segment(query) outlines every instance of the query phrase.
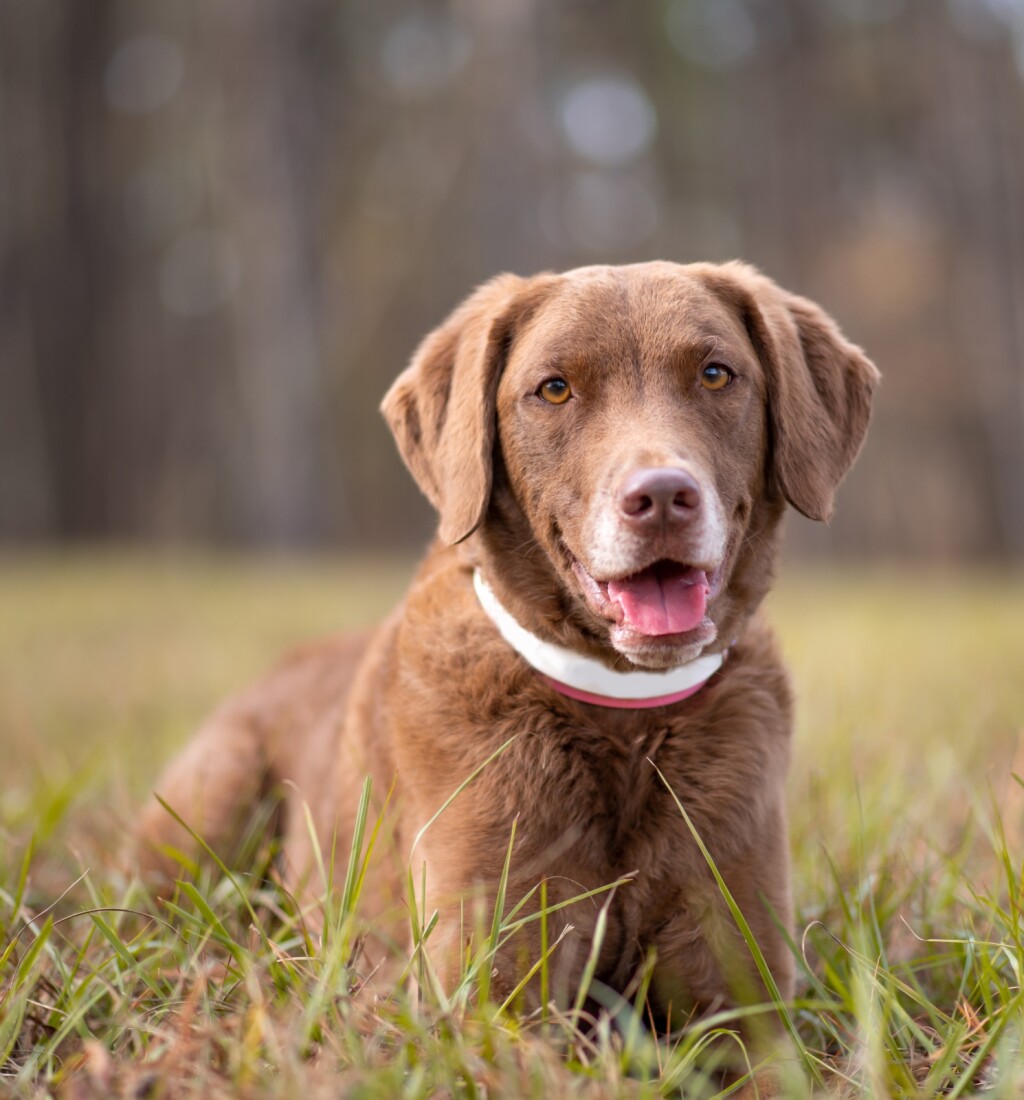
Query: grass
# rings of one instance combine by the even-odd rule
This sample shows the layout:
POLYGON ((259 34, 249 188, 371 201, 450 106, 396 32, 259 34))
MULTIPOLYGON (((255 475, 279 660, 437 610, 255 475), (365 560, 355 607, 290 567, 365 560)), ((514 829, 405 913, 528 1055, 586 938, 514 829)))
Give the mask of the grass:
MULTIPOLYGON (((0 558, 0 1095, 71 1097, 529 1097, 713 1096, 713 1051, 736 1042, 737 1016, 724 1015, 671 1040, 650 1036, 635 1003, 591 1021, 581 998, 571 1009, 523 1019, 491 1002, 486 994, 491 953, 520 919, 515 909, 481 933, 457 990, 436 989, 424 951, 408 960, 419 985, 384 1001, 357 995, 361 871, 374 826, 368 820, 347 880, 325 906, 323 939, 311 933, 272 876, 205 872, 168 904, 157 905, 127 874, 120 855, 125 828, 159 768, 204 712, 293 641, 378 618, 401 592, 408 570, 402 563, 288 563, 105 555, 0 558)), ((1020 576, 882 571, 808 575, 792 566, 770 605, 799 689, 799 716, 789 794, 797 920, 792 944, 800 975, 795 1002, 779 1006, 794 1035, 784 1095, 1018 1097, 1024 1088, 1024 883, 1024 580, 1020 576)), ((431 914, 417 912, 417 883, 409 883, 416 933, 429 940, 431 914)))

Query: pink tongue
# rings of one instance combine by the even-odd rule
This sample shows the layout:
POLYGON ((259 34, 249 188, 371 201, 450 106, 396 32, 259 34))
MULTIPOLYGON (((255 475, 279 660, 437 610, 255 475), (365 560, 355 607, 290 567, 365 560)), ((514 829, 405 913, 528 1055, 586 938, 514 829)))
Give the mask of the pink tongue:
POLYGON ((704 619, 708 587, 706 575, 698 570, 679 575, 662 577, 655 567, 624 580, 608 582, 608 597, 620 605, 624 614, 624 624, 641 634, 651 636, 681 633, 694 629, 704 619))

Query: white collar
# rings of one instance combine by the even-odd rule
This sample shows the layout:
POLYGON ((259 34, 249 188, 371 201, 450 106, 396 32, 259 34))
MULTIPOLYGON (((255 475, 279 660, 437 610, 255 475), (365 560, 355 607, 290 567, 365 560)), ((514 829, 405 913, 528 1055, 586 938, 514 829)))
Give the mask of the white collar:
POLYGON ((477 568, 474 572, 474 587, 481 606, 507 643, 548 681, 550 685, 563 694, 596 705, 632 709, 669 705, 695 693, 719 670, 725 655, 718 653, 701 656, 683 665, 663 671, 618 672, 593 659, 537 637, 520 625, 503 606, 477 568))

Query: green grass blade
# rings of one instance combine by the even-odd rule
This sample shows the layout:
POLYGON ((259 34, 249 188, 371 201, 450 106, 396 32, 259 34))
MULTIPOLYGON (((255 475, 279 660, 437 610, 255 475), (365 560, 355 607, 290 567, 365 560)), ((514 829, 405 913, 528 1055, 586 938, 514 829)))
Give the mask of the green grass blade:
POLYGON ((572 1011, 570 1013, 570 1018, 577 1026, 582 1016, 584 1006, 593 984, 607 929, 608 911, 614 896, 613 892, 608 897, 598 913, 587 961, 584 968, 572 1011))
POLYGON ((364 779, 355 819, 347 871, 340 901, 340 911, 343 917, 353 913, 358 897, 355 884, 362 881, 359 873, 360 861, 372 787, 372 780, 369 775, 364 779))
POLYGON ((549 959, 550 955, 548 917, 547 878, 541 880, 540 889, 540 919, 541 923, 540 934, 541 949, 540 962, 540 993, 542 1022, 546 1022, 547 1018, 550 995, 550 978, 549 959))
POLYGON ((203 918, 209 931, 215 940, 223 946, 231 955, 240 968, 244 967, 247 954, 245 948, 238 944, 230 934, 220 918, 194 884, 187 882, 180 882, 180 889, 192 902, 203 918))
POLYGON ((473 968, 477 975, 480 1003, 486 1003, 489 997, 492 972, 501 941, 502 923, 514 844, 518 820, 517 816, 513 820, 502 869, 493 903, 494 907, 489 935, 485 944, 479 966, 473 968))
POLYGON ((264 943, 269 943, 263 924, 255 910, 247 893, 221 858, 198 832, 197 832, 158 794, 154 793, 154 797, 161 806, 192 838, 202 849, 233 887, 249 914, 253 926, 264 943))
POLYGON ((565 925, 554 942, 548 945, 546 938, 543 944, 541 957, 532 965, 498 1008, 494 1016, 495 1020, 509 1010, 539 971, 542 975, 541 990, 541 1003, 542 1021, 547 1019, 547 1000, 545 999, 548 989, 547 981, 543 977, 551 956, 565 937, 574 931, 573 925, 565 925))
POLYGON ((416 849, 423 836, 440 816, 452 803, 479 775, 484 769, 506 752, 517 739, 519 734, 514 734, 495 750, 465 778, 417 833, 410 850, 410 856, 416 849))
POLYGON ((689 831, 713 875, 717 886, 748 948, 778 1016, 805 1065, 818 1077, 817 1067, 810 1058, 779 989, 749 925, 722 876, 711 854, 677 795, 668 783, 664 775, 653 761, 649 761, 673 799, 689 831))

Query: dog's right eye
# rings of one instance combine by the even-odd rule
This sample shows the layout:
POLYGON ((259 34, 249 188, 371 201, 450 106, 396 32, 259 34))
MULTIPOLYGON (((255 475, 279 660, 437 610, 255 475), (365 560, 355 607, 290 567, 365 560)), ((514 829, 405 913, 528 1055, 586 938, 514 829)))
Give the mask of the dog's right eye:
POLYGON ((717 363, 711 363, 704 367, 701 377, 701 384, 706 390, 716 391, 724 389, 733 381, 734 375, 730 368, 717 363))
POLYGON ((555 377, 546 381, 539 387, 538 394, 546 402, 557 405, 565 403, 572 395, 571 387, 564 379, 555 377))

